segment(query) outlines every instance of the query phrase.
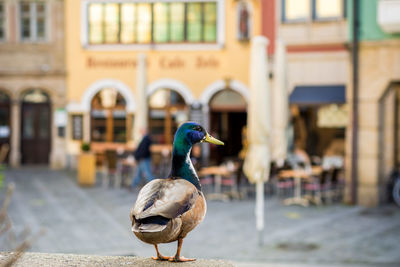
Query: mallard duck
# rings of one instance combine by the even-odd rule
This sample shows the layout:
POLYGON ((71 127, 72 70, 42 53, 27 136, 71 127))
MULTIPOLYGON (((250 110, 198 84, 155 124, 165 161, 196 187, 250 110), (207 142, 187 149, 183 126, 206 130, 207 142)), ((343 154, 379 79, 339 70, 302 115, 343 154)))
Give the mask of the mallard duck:
POLYGON ((156 260, 166 260, 179 262, 196 260, 182 257, 180 254, 183 240, 189 232, 195 228, 203 219, 206 213, 206 202, 202 192, 200 182, 192 163, 190 159, 190 152, 193 145, 200 142, 207 142, 219 145, 223 145, 224 143, 208 134, 202 126, 194 122, 186 122, 180 126, 175 135, 173 144, 172 155, 172 164, 171 171, 168 177, 164 179, 155 179, 146 184, 140 191, 137 199, 130 213, 130 217, 132 224, 132 231, 141 241, 154 245, 157 256, 152 258, 156 260), (163 243, 168 243, 178 241, 177 251, 174 257, 168 257, 161 255, 158 249, 158 244, 163 243))

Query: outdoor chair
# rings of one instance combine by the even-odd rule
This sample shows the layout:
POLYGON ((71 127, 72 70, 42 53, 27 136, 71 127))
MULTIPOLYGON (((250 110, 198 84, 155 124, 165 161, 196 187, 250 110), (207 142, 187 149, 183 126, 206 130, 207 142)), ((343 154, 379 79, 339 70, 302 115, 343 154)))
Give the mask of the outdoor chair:
POLYGON ((243 197, 240 191, 239 190, 237 180, 238 182, 238 171, 240 168, 239 162, 235 162, 231 160, 229 161, 228 161, 224 164, 229 171, 230 175, 228 176, 223 176, 221 181, 222 191, 225 194, 229 196, 229 198, 234 199, 242 199, 243 197))
POLYGON ((324 195, 324 197, 329 203, 341 201, 343 193, 344 184, 344 180, 342 179, 341 178, 341 169, 339 168, 332 168, 330 171, 330 177, 329 186, 328 190, 325 190, 324 195))
POLYGON ((279 198, 285 198, 289 196, 293 195, 294 189, 294 182, 293 178, 289 178, 285 179, 278 178, 278 181, 276 182, 277 194, 279 198))
POLYGON ((213 176, 209 175, 208 176, 200 177, 200 183, 202 187, 202 190, 206 195, 212 192, 213 190, 214 180, 213 176))
POLYGON ((342 193, 342 184, 339 178, 340 169, 336 168, 332 168, 323 171, 319 176, 313 177, 310 182, 305 183, 304 188, 307 196, 316 204, 324 203, 329 204, 334 203, 332 202, 340 201, 342 193))
POLYGON ((293 177, 284 179, 280 177, 279 176, 279 172, 283 170, 291 170, 293 169, 287 160, 286 159, 283 166, 279 168, 274 165, 276 164, 271 165, 271 173, 272 183, 274 184, 275 190, 277 193, 278 198, 286 198, 294 195, 294 187, 295 186, 293 177))
POLYGON ((136 171, 136 167, 137 167, 133 157, 131 154, 125 154, 118 158, 118 175, 120 176, 121 182, 121 187, 123 187, 130 188, 132 180, 133 177, 136 171))
POLYGON ((105 156, 103 166, 103 178, 102 183, 104 187, 109 187, 111 183, 111 179, 113 182, 113 186, 116 187, 120 187, 121 183, 121 177, 119 169, 120 167, 118 162, 118 158, 117 153, 115 150, 106 150, 105 152, 105 156))
POLYGON ((329 173, 327 170, 323 170, 319 176, 312 176, 309 181, 305 182, 303 188, 305 192, 305 196, 312 202, 317 205, 323 204, 322 203, 322 198, 323 192, 329 190, 329 173))

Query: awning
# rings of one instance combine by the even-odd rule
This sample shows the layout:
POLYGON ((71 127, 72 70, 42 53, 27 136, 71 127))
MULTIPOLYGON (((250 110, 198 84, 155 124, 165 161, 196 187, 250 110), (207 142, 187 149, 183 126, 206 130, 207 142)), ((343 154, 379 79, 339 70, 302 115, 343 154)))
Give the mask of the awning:
POLYGON ((290 94, 289 99, 290 104, 311 105, 318 105, 323 104, 338 103, 338 104, 346 102, 345 95, 345 85, 318 85, 316 86, 296 86, 292 93, 290 94))

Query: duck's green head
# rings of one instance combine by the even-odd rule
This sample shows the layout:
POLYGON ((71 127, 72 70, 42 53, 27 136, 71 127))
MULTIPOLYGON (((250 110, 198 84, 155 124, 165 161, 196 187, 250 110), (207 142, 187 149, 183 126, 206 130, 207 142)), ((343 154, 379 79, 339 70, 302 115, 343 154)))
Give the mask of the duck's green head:
POLYGON ((209 134, 207 132, 201 125, 195 122, 186 122, 181 125, 177 131, 175 135, 174 142, 174 146, 189 145, 191 146, 197 143, 202 142, 207 142, 212 143, 218 145, 223 145, 225 144, 221 141, 213 137, 209 134))
POLYGON ((195 185, 198 190, 201 190, 200 182, 192 164, 189 158, 191 148, 195 144, 201 142, 207 142, 219 145, 224 145, 224 143, 208 134, 206 130, 202 126, 197 123, 193 122, 186 122, 179 127, 175 135, 174 139, 172 155, 172 165, 171 172, 169 177, 181 178, 185 179, 195 185))

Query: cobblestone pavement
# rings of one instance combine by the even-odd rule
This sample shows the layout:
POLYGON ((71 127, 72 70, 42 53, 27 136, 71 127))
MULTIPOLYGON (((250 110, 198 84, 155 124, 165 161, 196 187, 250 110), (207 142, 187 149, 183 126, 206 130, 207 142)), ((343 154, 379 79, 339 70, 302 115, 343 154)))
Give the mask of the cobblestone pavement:
MULTIPOLYGON (((241 266, 306 266, 400 266, 400 209, 394 206, 386 206, 374 209, 336 205, 313 207, 284 206, 276 199, 265 200, 266 226, 264 233, 264 244, 261 248, 257 244, 257 234, 255 230, 254 200, 225 202, 208 201, 208 211, 205 219, 184 241, 182 254, 188 257, 227 259, 237 262, 241 266)), ((155 254, 152 246, 142 243, 131 234, 130 229, 129 211, 137 195, 125 189, 104 188, 100 186, 85 188, 77 186, 74 174, 63 171, 54 171, 43 168, 24 168, 6 171, 6 183, 14 182, 16 187, 9 209, 9 215, 12 219, 14 232, 21 234, 27 226, 33 234, 44 228, 47 232, 36 241, 30 251, 39 252, 111 255, 138 255, 147 257, 155 254)), ((0 239, 0 250, 6 250, 15 245, 8 236, 2 235, 0 239)), ((175 253, 176 244, 161 245, 161 251, 166 255, 175 253)), ((0 201, 4 196, 4 187, 0 192, 0 201)))

